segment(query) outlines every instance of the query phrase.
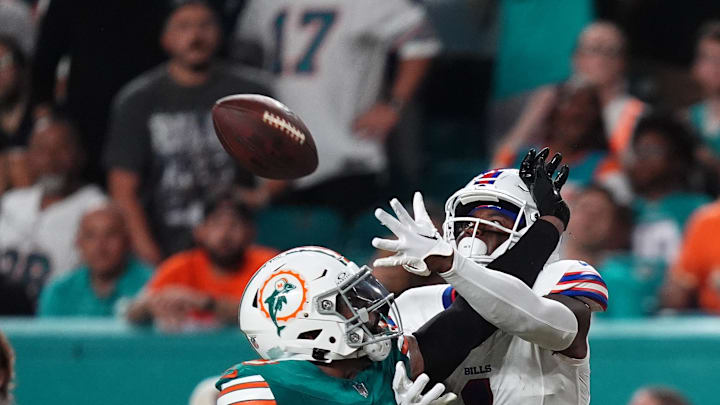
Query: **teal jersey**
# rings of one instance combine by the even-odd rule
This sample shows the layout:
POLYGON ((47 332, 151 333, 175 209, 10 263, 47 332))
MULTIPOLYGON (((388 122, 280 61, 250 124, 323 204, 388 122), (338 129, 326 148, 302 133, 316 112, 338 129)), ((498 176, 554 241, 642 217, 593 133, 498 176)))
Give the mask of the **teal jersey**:
POLYGON ((335 378, 326 374, 317 366, 309 361, 299 360, 271 361, 262 360, 246 361, 228 370, 215 385, 220 392, 217 405, 228 405, 238 403, 255 403, 269 405, 301 405, 324 404, 351 405, 396 405, 392 385, 397 360, 407 362, 407 357, 394 347, 392 352, 383 362, 374 362, 352 379, 335 378))
POLYGON ((709 147, 712 150, 716 157, 720 158, 720 128, 713 131, 708 131, 706 124, 708 118, 707 115, 707 104, 703 102, 697 104, 693 105, 689 108, 690 120, 700 137, 703 143, 709 147))
POLYGON ((140 261, 131 257, 128 261, 122 274, 117 281, 113 292, 108 297, 98 297, 91 284, 90 275, 90 270, 85 266, 75 269, 51 282, 42 291, 39 302, 38 315, 42 317, 63 316, 108 317, 116 315, 143 287, 151 277, 152 273, 150 268, 140 261))
POLYGON ((679 249, 686 222, 692 213, 701 206, 710 202, 710 198, 702 194, 681 192, 675 192, 655 201, 651 201, 639 198, 633 202, 634 228, 632 236, 633 252, 638 258, 644 261, 657 261, 667 265, 673 261, 679 249))

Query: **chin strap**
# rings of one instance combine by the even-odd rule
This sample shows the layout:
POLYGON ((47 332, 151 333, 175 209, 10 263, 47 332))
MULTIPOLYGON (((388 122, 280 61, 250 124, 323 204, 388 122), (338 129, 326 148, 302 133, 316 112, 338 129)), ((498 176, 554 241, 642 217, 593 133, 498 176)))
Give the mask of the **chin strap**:
POLYGON ((478 255, 486 255, 488 250, 487 245, 480 239, 473 237, 465 237, 457 243, 457 252, 462 255, 466 257, 472 257, 478 255))
POLYGON ((369 359, 375 362, 380 362, 386 359, 390 353, 392 348, 392 343, 390 339, 368 344, 364 346, 361 351, 365 353, 369 359))

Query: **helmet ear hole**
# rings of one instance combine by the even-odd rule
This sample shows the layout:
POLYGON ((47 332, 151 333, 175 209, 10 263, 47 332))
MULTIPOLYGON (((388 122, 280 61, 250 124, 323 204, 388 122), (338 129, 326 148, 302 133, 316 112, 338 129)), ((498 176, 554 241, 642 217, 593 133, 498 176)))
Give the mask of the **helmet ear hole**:
POLYGON ((297 337, 297 339, 310 340, 314 340, 321 334, 322 330, 320 329, 317 329, 313 330, 300 333, 297 337))
POLYGON ((533 220, 535 220, 539 219, 540 215, 539 212, 534 212, 533 215, 533 220))

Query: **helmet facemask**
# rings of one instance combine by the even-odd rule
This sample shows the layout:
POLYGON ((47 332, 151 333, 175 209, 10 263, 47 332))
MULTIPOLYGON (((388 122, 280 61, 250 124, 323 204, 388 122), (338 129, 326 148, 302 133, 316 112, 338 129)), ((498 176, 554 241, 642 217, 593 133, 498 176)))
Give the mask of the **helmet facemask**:
POLYGON ((461 255, 481 264, 486 265, 513 247, 539 216, 531 196, 522 182, 515 169, 502 169, 481 174, 449 198, 446 204, 446 219, 443 225, 443 233, 445 241, 451 244, 461 255), (508 227, 494 221, 473 217, 472 212, 476 209, 491 209, 513 220, 512 226, 508 227), (487 232, 496 232, 508 235, 507 239, 490 252, 484 241, 479 238, 478 233, 481 229, 487 232))
POLYGON ((391 351, 391 339, 402 335, 402 326, 399 313, 394 301, 394 295, 386 290, 372 275, 369 267, 363 266, 359 272, 349 275, 334 288, 318 296, 315 303, 318 313, 326 315, 333 315, 345 320, 343 326, 345 333, 344 337, 348 346, 360 349, 373 361, 383 361, 391 351))

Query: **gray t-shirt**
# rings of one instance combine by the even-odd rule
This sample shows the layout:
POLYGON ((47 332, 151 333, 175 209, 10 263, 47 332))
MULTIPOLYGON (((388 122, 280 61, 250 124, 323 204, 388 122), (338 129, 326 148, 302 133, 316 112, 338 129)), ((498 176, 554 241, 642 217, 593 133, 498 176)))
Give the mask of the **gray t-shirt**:
POLYGON ((225 152, 215 134, 210 111, 216 100, 227 95, 240 93, 269 94, 268 88, 242 71, 223 65, 214 66, 210 79, 201 86, 183 87, 174 82, 167 72, 167 65, 162 65, 134 79, 119 92, 114 102, 108 139, 105 150, 104 163, 108 169, 119 168, 138 173, 142 182, 140 194, 154 236, 165 254, 169 255, 192 246, 192 227, 201 221, 204 204, 209 198, 235 184, 252 185, 254 180, 251 174, 236 166, 229 155, 225 152))

